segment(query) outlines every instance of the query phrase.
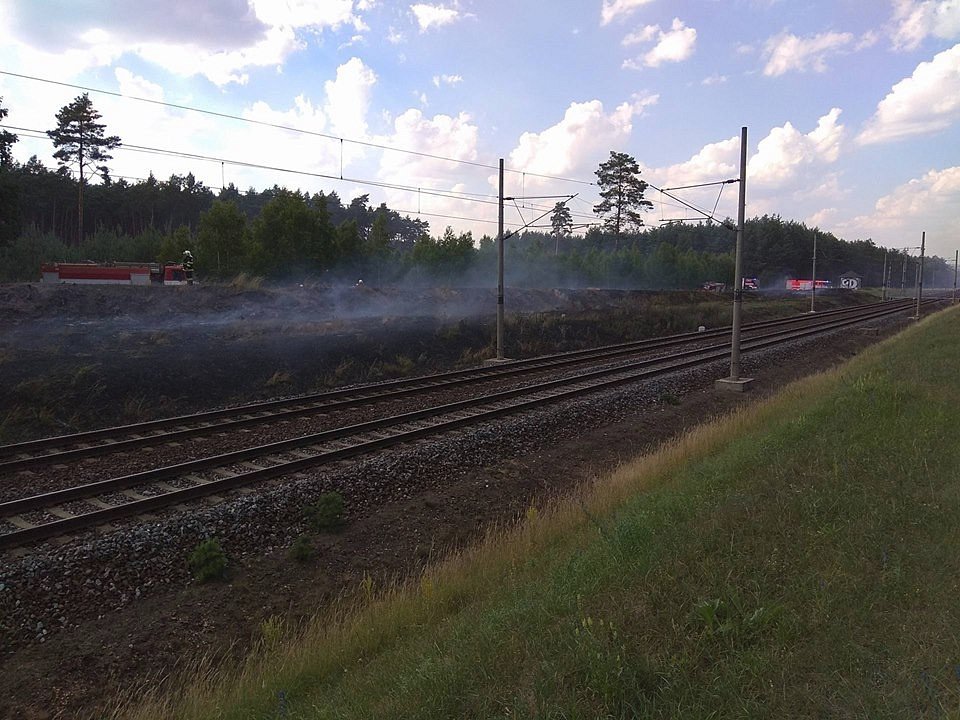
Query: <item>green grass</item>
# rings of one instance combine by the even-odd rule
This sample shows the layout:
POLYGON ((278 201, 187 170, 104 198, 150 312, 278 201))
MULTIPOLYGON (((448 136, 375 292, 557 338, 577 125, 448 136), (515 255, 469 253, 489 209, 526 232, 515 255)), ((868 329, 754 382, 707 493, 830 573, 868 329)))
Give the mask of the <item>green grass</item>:
POLYGON ((373 598, 369 584, 358 589, 356 604, 318 619, 292 642, 265 642, 242 669, 208 671, 181 693, 129 704, 123 716, 143 718, 700 718, 757 717, 960 718, 960 426, 956 409, 960 400, 960 311, 943 312, 858 357, 842 369, 794 384, 778 397, 692 433, 652 456, 643 458, 547 511, 530 510, 520 527, 493 534, 476 548, 429 571, 417 582, 373 598))

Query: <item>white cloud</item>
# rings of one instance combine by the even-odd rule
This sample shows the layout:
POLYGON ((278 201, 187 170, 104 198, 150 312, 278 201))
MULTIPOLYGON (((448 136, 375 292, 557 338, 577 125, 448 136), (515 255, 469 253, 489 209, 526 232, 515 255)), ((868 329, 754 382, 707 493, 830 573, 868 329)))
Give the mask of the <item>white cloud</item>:
POLYGON ((893 20, 894 27, 891 33, 894 47, 900 50, 915 50, 929 34, 942 39, 954 39, 960 36, 960 0, 895 0, 893 20))
POLYGON ((640 7, 653 1, 654 0, 604 0, 601 9, 601 25, 607 25, 616 18, 625 16, 631 13, 640 7))
MULTIPOLYGON (((418 153, 422 155, 385 151, 380 156, 377 177, 385 182, 400 183, 425 190, 460 191, 468 190, 479 192, 488 190, 485 181, 488 170, 470 167, 438 158, 449 158, 476 163, 479 131, 468 114, 460 113, 455 116, 440 114, 430 117, 417 108, 410 108, 394 119, 391 133, 374 139, 377 143, 418 153)), ((430 222, 435 235, 444 225, 451 224, 461 230, 483 230, 480 224, 470 221, 459 223, 449 218, 436 219, 435 214, 464 217, 482 217, 487 206, 441 197, 424 192, 388 189, 385 192, 387 205, 401 213, 431 213, 422 218, 430 222)))
MULTIPOLYGON (((211 145, 228 158, 242 158, 251 162, 276 167, 294 168, 336 176, 340 174, 340 145, 337 141, 298 132, 286 132, 278 129, 246 124, 225 127, 211 145)), ((261 100, 242 112, 242 117, 260 122, 296 128, 314 133, 330 133, 329 120, 324 108, 316 105, 302 93, 294 99, 292 107, 280 110, 274 109, 261 100)), ((263 187, 275 183, 292 187, 310 185, 311 181, 301 176, 286 174, 271 176, 263 171, 250 168, 228 167, 227 182, 233 182, 240 188, 251 186, 263 187)), ((345 145, 345 164, 349 164, 350 152, 356 152, 353 145, 345 145)))
POLYGON ((807 217, 804 222, 810 228, 825 226, 829 225, 838 215, 838 209, 830 207, 832 208, 824 208, 807 217))
POLYGON ((158 101, 162 101, 164 96, 162 87, 134 74, 130 71, 121 67, 117 67, 114 73, 119 85, 119 92, 125 95, 158 101))
POLYGON ((372 88, 376 82, 376 74, 358 58, 354 57, 344 64, 338 67, 335 80, 327 81, 324 86, 327 100, 327 114, 330 119, 332 128, 336 133, 346 137, 365 137, 367 129, 366 117, 369 107, 372 88))
POLYGON ((766 62, 763 72, 765 76, 778 76, 790 71, 804 71, 811 69, 817 72, 823 72, 827 69, 826 60, 828 55, 838 53, 854 41, 854 36, 850 33, 839 33, 829 32, 803 38, 787 33, 782 33, 768 39, 765 44, 764 51, 766 62))
POLYGON ((610 112, 606 112, 601 101, 595 100, 579 103, 571 103, 558 123, 539 132, 524 132, 509 155, 508 166, 527 172, 550 175, 576 175, 591 177, 600 157, 601 161, 611 148, 623 147, 629 139, 634 118, 641 116, 646 107, 658 102, 658 95, 636 96, 629 102, 622 103, 610 112))
POLYGON ((862 35, 855 47, 857 51, 871 47, 879 41, 881 36, 877 31, 869 30, 862 35))
POLYGON ((419 26, 421 32, 425 32, 434 27, 440 27, 454 23, 462 17, 460 12, 456 8, 451 8, 441 5, 433 5, 421 3, 410 6, 419 26))
POLYGON ((270 27, 265 38, 251 47, 227 52, 210 52, 194 47, 190 48, 178 47, 165 44, 143 44, 135 50, 143 59, 178 75, 186 77, 201 74, 220 87, 230 83, 245 84, 248 80, 248 73, 241 70, 255 67, 280 66, 290 54, 304 47, 303 43, 297 39, 295 32, 290 27, 270 27))
POLYGON ((734 136, 726 140, 706 145, 687 161, 663 168, 656 169, 654 173, 666 187, 671 187, 724 180, 739 177, 740 136, 734 136))
POLYGON ((878 105, 876 111, 856 140, 863 145, 891 141, 914 135, 937 132, 960 120, 960 43, 952 48, 936 55, 931 61, 919 63, 911 76, 898 82, 878 105))
POLYGON ((951 258, 956 245, 956 210, 960 205, 960 165, 938 170, 931 170, 919 178, 911 179, 876 201, 873 212, 837 225, 847 236, 864 238, 871 237, 877 242, 888 247, 919 244, 920 231, 926 232, 928 254, 936 253, 951 258))
POLYGON ((622 64, 625 69, 638 69, 643 66, 650 67, 657 67, 665 62, 681 62, 692 55, 696 43, 697 31, 693 28, 686 27, 684 23, 678 18, 674 18, 670 31, 662 31, 659 26, 647 26, 639 33, 627 36, 624 40, 624 44, 630 44, 647 41, 657 38, 657 45, 643 56, 642 62, 638 59, 628 59, 622 64))
POLYGON ((837 201, 841 196, 850 195, 850 190, 841 185, 841 177, 839 173, 820 170, 810 185, 805 188, 796 189, 793 196, 798 200, 815 200, 819 202, 827 200, 837 201))
POLYGON ((435 86, 439 88, 442 84, 452 86, 461 83, 463 80, 462 76, 458 75, 443 74, 433 76, 432 81, 435 86))
POLYGON ((659 25, 648 25, 640 30, 633 33, 629 33, 622 41, 622 45, 627 46, 635 44, 640 44, 648 42, 654 39, 660 30, 659 25))
POLYGON ((838 121, 842 110, 833 107, 828 114, 821 117, 816 128, 808 134, 801 134, 789 121, 781 127, 772 129, 768 136, 758 143, 757 152, 748 162, 748 179, 766 190, 779 188, 801 176, 804 169, 814 167, 821 173, 820 166, 835 162, 838 158, 845 129, 838 121))
POLYGON ((166 70, 185 77, 202 74, 216 84, 246 83, 250 68, 282 65, 290 54, 304 47, 300 32, 317 32, 350 24, 359 33, 367 28, 357 12, 370 6, 367 0, 250 0, 173 0, 152 4, 106 0, 98 13, 92 13, 81 4, 61 7, 55 14, 45 9, 43 3, 15 0, 0 13, 0 32, 7 40, 0 56, 4 64, 31 68, 38 74, 66 78, 75 77, 90 68, 110 65, 129 52, 166 70))
POLYGON ((357 10, 366 9, 365 3, 356 3, 352 0, 285 0, 281 2, 274 0, 251 0, 258 19, 271 26, 288 26, 296 28, 310 28, 317 30, 327 28, 336 29, 345 24, 352 24, 357 31, 366 29, 362 19, 354 13, 354 5, 358 5, 357 10))
POLYGON ((728 80, 728 76, 724 75, 714 74, 705 78, 701 82, 702 85, 708 86, 726 83, 728 80))
MULTIPOLYGON (((98 99, 110 131, 119 134, 124 141, 135 144, 157 145, 148 138, 167 138, 161 145, 165 148, 197 151, 203 154, 278 168, 289 168, 336 177, 350 173, 352 163, 364 156, 364 147, 309 133, 341 134, 350 139, 364 139, 369 92, 375 77, 356 58, 338 67, 335 77, 323 84, 324 95, 318 102, 303 94, 298 95, 287 108, 276 108, 263 101, 257 101, 239 113, 245 119, 308 131, 306 133, 249 123, 225 121, 185 111, 110 98, 98 99)), ((173 173, 183 174, 188 168, 202 181, 214 187, 222 184, 220 163, 198 162, 185 164, 182 159, 117 151, 111 166, 119 173, 143 175, 150 170, 161 180, 173 173)), ((223 175, 225 182, 232 182, 242 189, 250 186, 267 187, 275 183, 293 188, 330 189, 330 182, 302 175, 231 165, 227 162, 223 175)), ((117 70, 123 92, 136 90, 141 97, 150 89, 150 83, 126 71, 117 70)))
MULTIPOLYGON (((827 197, 835 199, 841 195, 837 175, 828 171, 828 167, 838 159, 845 128, 838 123, 840 110, 835 108, 819 119, 817 127, 807 134, 800 133, 790 122, 774 128, 758 142, 756 152, 747 159, 747 189, 748 217, 768 212, 781 213, 785 206, 797 206, 827 197)), ((687 161, 666 167, 651 169, 649 175, 653 183, 666 188, 718 182, 739 178, 740 166, 740 135, 706 145, 687 161)), ((719 217, 736 217, 738 192, 736 183, 729 186, 679 190, 675 194, 685 201, 709 210, 719 203, 717 213, 719 217)), ((668 208, 665 213, 680 213, 685 217, 690 215, 688 209, 668 208)), ((650 199, 657 202, 659 197, 652 193, 650 199)))

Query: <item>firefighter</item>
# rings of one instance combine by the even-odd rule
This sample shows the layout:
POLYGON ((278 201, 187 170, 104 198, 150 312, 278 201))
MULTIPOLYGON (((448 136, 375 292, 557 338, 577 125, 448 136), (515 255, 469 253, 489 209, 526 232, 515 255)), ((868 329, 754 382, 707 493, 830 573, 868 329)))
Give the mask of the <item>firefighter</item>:
POLYGON ((192 285, 194 281, 194 261, 192 253, 188 250, 185 250, 183 254, 182 263, 183 268, 187 282, 187 284, 192 285))

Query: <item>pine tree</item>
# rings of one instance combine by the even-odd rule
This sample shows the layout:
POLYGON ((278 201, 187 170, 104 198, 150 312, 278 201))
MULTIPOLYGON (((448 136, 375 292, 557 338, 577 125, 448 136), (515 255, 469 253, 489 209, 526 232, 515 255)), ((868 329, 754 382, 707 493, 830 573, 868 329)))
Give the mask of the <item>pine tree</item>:
POLYGON ((551 216, 551 223, 552 229, 551 233, 555 239, 555 255, 557 255, 559 250, 559 238, 568 236, 572 233, 573 227, 572 217, 569 209, 565 202, 557 202, 551 216))
POLYGON ((46 132, 58 150, 54 154, 62 169, 74 165, 79 171, 78 194, 78 243, 83 241, 83 189, 86 169, 107 173, 105 162, 113 158, 108 151, 119 147, 121 143, 119 136, 104 136, 105 125, 98 122, 101 118, 100 113, 95 110, 88 94, 84 93, 69 104, 63 107, 56 116, 57 128, 46 132))
POLYGON ((602 201, 594 207, 594 212, 599 216, 604 217, 603 227, 615 234, 617 248, 622 229, 637 229, 644 225, 640 212, 652 209, 653 204, 643 197, 648 184, 639 178, 640 170, 637 161, 628 154, 611 151, 609 161, 601 163, 596 173, 602 201))

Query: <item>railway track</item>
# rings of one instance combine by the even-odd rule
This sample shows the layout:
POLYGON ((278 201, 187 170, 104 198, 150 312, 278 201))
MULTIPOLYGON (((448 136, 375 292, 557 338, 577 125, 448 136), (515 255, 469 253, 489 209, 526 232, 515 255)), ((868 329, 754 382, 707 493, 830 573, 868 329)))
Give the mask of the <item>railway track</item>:
MULTIPOLYGON (((296 398, 33 442, 0 448, 0 471, 5 473, 211 433, 297 416, 431 392, 441 388, 503 384, 504 379, 586 365, 578 374, 478 395, 275 442, 78 485, 0 503, 0 516, 12 530, 0 535, 0 550, 25 545, 247 486, 315 467, 532 409, 550 403, 724 359, 729 356, 729 342, 709 342, 729 330, 725 328, 706 333, 690 333, 591 350, 519 361, 495 368, 469 370, 336 391, 306 398, 296 398), (622 358, 691 344, 695 347, 639 359, 622 358), (603 365, 620 359, 619 365, 603 365)), ((751 324, 741 344, 744 353, 913 309, 911 301, 886 303, 751 324)))

